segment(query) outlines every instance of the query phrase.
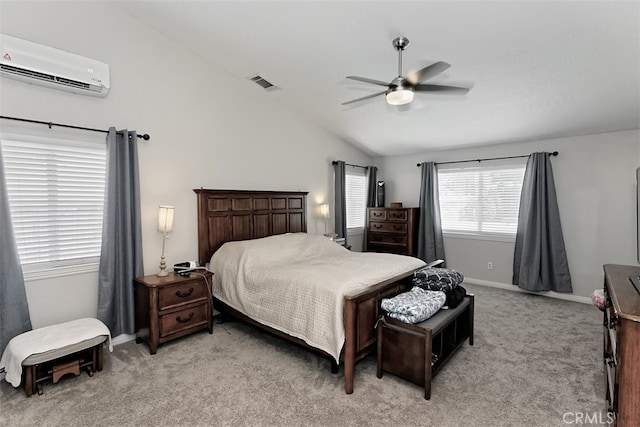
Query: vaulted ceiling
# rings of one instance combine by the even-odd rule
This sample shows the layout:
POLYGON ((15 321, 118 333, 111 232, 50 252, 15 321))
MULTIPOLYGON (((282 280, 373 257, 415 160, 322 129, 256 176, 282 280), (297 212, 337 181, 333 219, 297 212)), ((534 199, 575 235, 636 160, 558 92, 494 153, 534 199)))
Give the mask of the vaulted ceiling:
POLYGON ((526 141, 640 128, 640 2, 596 1, 583 2, 429 1, 162 1, 118 2, 123 9, 229 73, 232 84, 256 85, 248 79, 259 74, 277 87, 264 94, 376 156, 384 156, 506 142, 526 141), (451 64, 451 68, 432 78, 427 83, 472 87, 466 96, 418 92, 411 104, 399 107, 387 105, 383 95, 343 107, 340 103, 382 91, 383 87, 346 79, 349 74, 389 82, 397 75, 398 58, 391 41, 400 34, 411 40, 403 56, 403 74, 441 60, 451 64))

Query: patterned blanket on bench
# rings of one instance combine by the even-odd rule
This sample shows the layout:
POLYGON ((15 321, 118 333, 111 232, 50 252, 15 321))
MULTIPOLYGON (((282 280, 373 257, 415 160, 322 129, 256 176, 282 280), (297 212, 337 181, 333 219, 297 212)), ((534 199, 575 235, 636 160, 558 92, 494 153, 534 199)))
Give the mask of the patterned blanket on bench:
POLYGON ((382 309, 388 312, 390 317, 409 323, 416 323, 421 322, 429 318, 439 311, 444 304, 446 299, 445 293, 441 291, 431 291, 415 286, 409 291, 395 296, 395 297, 382 300, 381 305, 382 309))

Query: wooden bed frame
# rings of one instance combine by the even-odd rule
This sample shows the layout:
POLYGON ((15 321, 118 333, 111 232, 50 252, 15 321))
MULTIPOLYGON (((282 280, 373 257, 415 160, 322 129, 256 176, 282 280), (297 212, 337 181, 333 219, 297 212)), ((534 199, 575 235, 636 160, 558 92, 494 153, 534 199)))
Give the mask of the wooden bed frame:
MULTIPOLYGON (((214 252, 227 241, 247 240, 280 234, 307 231, 306 214, 306 202, 307 192, 290 192, 194 189, 198 200, 198 249, 200 266, 208 263, 214 252)), ((377 335, 375 329, 375 324, 380 314, 380 303, 382 298, 388 298, 410 289, 413 270, 404 274, 374 285, 359 294, 345 297, 344 312, 345 343, 339 359, 344 364, 345 392, 350 395, 354 389, 355 364, 375 350, 377 335)), ((332 370, 337 372, 337 367, 331 356, 325 352, 310 346, 302 340, 262 324, 235 310, 214 298, 214 307, 223 314, 227 314, 326 356, 332 360, 332 370)))

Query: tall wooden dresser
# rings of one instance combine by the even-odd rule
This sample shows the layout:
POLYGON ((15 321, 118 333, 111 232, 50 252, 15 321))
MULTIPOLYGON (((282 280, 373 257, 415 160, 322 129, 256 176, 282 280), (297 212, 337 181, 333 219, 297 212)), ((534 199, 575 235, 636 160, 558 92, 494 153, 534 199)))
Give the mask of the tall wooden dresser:
POLYGON ((604 351, 605 381, 607 410, 612 414, 618 427, 640 426, 640 296, 629 279, 630 275, 640 275, 640 267, 606 264, 604 268, 604 289, 607 303, 604 316, 604 351))
POLYGON ((419 208, 367 208, 367 251, 392 253, 415 256, 417 255, 419 208))

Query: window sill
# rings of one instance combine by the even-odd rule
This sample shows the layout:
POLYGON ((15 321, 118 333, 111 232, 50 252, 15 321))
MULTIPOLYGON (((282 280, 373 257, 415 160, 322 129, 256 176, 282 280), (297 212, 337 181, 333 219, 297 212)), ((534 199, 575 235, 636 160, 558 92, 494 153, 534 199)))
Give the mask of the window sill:
POLYGON ((448 238, 460 239, 475 240, 482 240, 489 241, 502 242, 515 243, 515 235, 511 236, 512 235, 488 234, 464 233, 443 232, 443 237, 448 238))

